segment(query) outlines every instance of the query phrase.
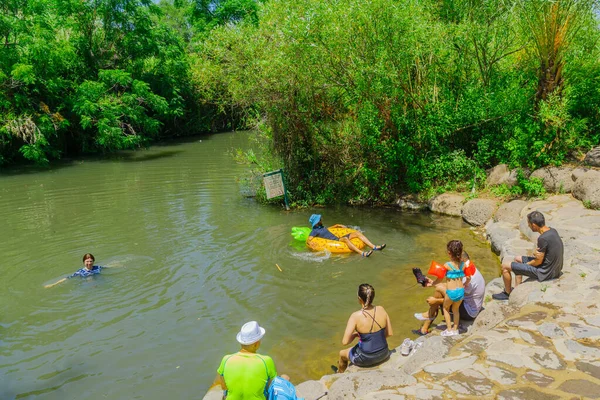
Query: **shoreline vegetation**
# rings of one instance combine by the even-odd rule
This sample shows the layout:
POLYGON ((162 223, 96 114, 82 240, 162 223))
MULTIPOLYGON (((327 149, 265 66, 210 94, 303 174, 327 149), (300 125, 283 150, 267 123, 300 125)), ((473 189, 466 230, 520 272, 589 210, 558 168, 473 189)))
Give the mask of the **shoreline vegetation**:
MULTIPOLYGON (((75 0, 10 0, 0 4, 0 166, 28 162, 44 165, 59 158, 137 148, 164 138, 228 130, 257 129, 259 150, 239 153, 261 173, 284 167, 291 205, 360 204, 389 204, 398 193, 416 193, 428 199, 442 192, 480 190, 485 187, 485 171, 501 163, 518 172, 513 191, 497 189, 499 195, 538 196, 539 182, 528 177, 527 171, 579 162, 600 140, 600 32, 598 0, 499 0, 495 1, 451 0, 341 0, 333 3, 311 0, 288 2, 273 0, 125 0, 80 2, 75 0)), ((258 200, 265 199, 261 188, 257 189, 258 200)))

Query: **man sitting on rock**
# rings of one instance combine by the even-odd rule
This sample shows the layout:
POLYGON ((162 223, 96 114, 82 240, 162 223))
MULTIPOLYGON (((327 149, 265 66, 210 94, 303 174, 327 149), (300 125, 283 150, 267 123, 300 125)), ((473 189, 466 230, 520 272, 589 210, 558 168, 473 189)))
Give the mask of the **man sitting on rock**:
POLYGON ((515 273, 515 286, 521 284, 523 275, 535 279, 541 282, 557 278, 561 275, 563 264, 563 258, 564 248, 563 243, 557 231, 545 225, 545 219, 542 213, 537 211, 533 211, 527 215, 528 224, 530 229, 534 232, 540 233, 537 243, 537 249, 534 253, 534 257, 522 256, 516 256, 512 262, 508 261, 503 262, 502 267, 502 275, 505 287, 504 292, 492 295, 495 300, 508 300, 512 289, 512 279, 511 272, 515 273))
MULTIPOLYGON (((236 353, 224 356, 217 371, 219 381, 225 397, 229 400, 245 399, 266 400, 265 392, 274 380, 279 379, 273 360, 269 356, 257 354, 257 350, 266 331, 255 321, 251 321, 243 325, 236 338, 241 345, 241 350, 236 353)), ((287 374, 280 377, 289 381, 287 374)))
MULTIPOLYGON (((485 291, 485 280, 477 268, 471 278, 470 282, 466 283, 466 278, 462 278, 465 292, 464 297, 459 309, 460 319, 464 321, 473 321, 477 316, 482 308, 485 291)), ((414 314, 415 318, 424 322, 420 329, 411 331, 415 334, 422 336, 428 334, 430 326, 437 316, 439 309, 443 304, 446 292, 446 284, 439 278, 435 281, 426 277, 427 281, 426 287, 435 287, 435 291, 434 295, 427 298, 427 301, 430 307, 428 312, 414 314)), ((470 259, 466 251, 463 251, 462 257, 462 261, 466 262, 470 259)))

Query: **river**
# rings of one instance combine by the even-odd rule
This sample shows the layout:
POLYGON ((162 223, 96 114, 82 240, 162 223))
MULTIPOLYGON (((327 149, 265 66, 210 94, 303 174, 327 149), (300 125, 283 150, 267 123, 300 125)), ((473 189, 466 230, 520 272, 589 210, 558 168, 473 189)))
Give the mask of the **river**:
POLYGON ((359 307, 356 296, 357 285, 366 281, 376 288, 375 303, 387 308, 395 333, 389 344, 396 347, 419 326, 412 313, 425 310, 424 300, 431 292, 416 285, 410 268, 418 266, 426 270, 431 260, 445 261, 445 242, 455 238, 461 239, 487 280, 499 275, 499 263, 486 244, 460 219, 425 213, 403 212, 395 208, 335 208, 286 211, 280 206, 264 206, 243 195, 244 187, 239 183, 248 168, 232 160, 231 149, 250 147, 249 133, 225 133, 92 160, 87 158, 57 164, 46 171, 25 167, 3 171, 0 175, 0 283, 0 399, 184 399, 201 398, 215 377, 220 358, 239 349, 234 337, 244 322, 256 319, 267 331, 260 352, 271 355, 280 373, 287 373, 295 383, 330 373, 329 366, 335 363, 347 317, 359 307), (311 212, 322 213, 325 225, 340 223, 359 228, 375 243, 387 243, 387 248, 366 259, 354 254, 340 256, 312 253, 290 236, 291 226, 306 226, 311 212), (82 268, 82 255, 93 252, 97 264, 110 267, 93 279, 72 279, 49 289, 43 287, 82 268))

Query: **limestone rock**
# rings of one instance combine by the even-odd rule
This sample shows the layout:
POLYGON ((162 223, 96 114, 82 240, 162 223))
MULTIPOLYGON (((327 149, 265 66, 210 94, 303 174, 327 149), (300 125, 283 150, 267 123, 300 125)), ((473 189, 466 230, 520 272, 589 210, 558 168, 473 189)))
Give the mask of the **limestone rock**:
POLYGON ((574 379, 563 382, 559 387, 560 390, 580 396, 587 398, 596 399, 600 399, 600 385, 590 381, 582 379, 574 379))
POLYGON ((597 379, 600 379, 600 361, 587 362, 583 361, 579 361, 575 363, 577 369, 592 376, 597 379))
POLYGON ((427 204, 420 201, 416 196, 412 195, 400 196, 396 201, 396 205, 400 208, 406 210, 419 211, 427 209, 427 204))
POLYGON ((533 371, 529 371, 522 376, 525 381, 531 382, 541 387, 545 387, 551 384, 555 380, 551 377, 543 374, 539 372, 533 371))
POLYGON ((491 219, 495 212, 497 208, 497 203, 495 200, 485 199, 473 199, 465 204, 462 209, 462 216, 464 220, 470 224, 475 226, 479 226, 484 225, 487 221, 491 219))
POLYGON ((519 237, 518 232, 508 224, 501 222, 495 223, 487 223, 486 236, 490 242, 493 253, 500 254, 503 248, 508 241, 519 237))
POLYGON ((435 363, 442 359, 447 355, 452 344, 452 342, 444 340, 446 338, 439 336, 434 336, 426 339, 422 347, 418 352, 411 356, 409 361, 406 362, 401 370, 408 374, 413 374, 421 370, 425 366, 429 364, 435 363))
POLYGON ((370 393, 382 390, 387 390, 414 384, 418 381, 413 377, 398 371, 374 370, 369 370, 352 373, 345 373, 333 382, 328 391, 328 399, 354 399, 361 398, 370 393))
POLYGON ((488 172, 488 176, 486 180, 486 185, 491 186, 505 184, 507 183, 509 178, 510 172, 506 164, 501 164, 491 168, 488 172))
POLYGON ((563 337, 566 335, 565 334, 564 330, 557 325, 553 323, 546 322, 542 324, 541 324, 538 329, 540 333, 546 337, 551 338, 563 337))
POLYGON ((462 204, 464 199, 461 195, 444 193, 432 199, 429 204, 429 207, 432 212, 454 216, 461 216, 462 204))
POLYGON ((514 200, 507 203, 502 204, 497 211, 494 216, 494 221, 499 222, 506 222, 511 224, 518 225, 521 219, 521 212, 528 202, 521 200, 514 200))
POLYGON ((517 380, 517 374, 511 371, 501 368, 494 366, 490 366, 487 371, 489 378, 499 383, 504 386, 513 385, 511 384, 516 384, 517 380))
POLYGON ((575 183, 573 190, 573 196, 578 199, 587 204, 593 208, 598 209, 600 208, 600 171, 590 170, 583 174, 575 183))
POLYGON ((557 400, 561 398, 555 395, 551 395, 537 390, 529 387, 527 388, 512 389, 501 391, 497 396, 497 400, 521 400, 525 399, 530 400, 557 400))
POLYGON ((481 373, 472 369, 468 369, 458 373, 446 382, 446 385, 452 390, 457 393, 472 396, 484 396, 489 394, 493 388, 493 383, 481 373))
POLYGON ((471 366, 477 359, 476 355, 471 357, 459 358, 450 358, 441 362, 429 365, 424 368, 424 370, 435 378, 440 378, 444 376, 449 375, 457 371, 459 371, 471 366))
POLYGON ((600 146, 598 146, 589 151, 586 155, 584 162, 589 165, 597 167, 600 167, 600 146))
POLYGON ((319 381, 309 380, 311 381, 306 381, 301 383, 296 386, 297 397, 308 399, 314 399, 318 398, 329 391, 327 389, 323 382, 319 381))
POLYGON ((573 169, 571 177, 574 182, 578 180, 583 174, 589 170, 590 169, 584 168, 576 168, 574 169, 573 169))
POLYGON ((562 167, 561 168, 555 167, 545 167, 532 172, 531 177, 536 177, 542 179, 546 191, 550 193, 570 193, 573 188, 574 182, 572 178, 572 168, 562 167))
POLYGON ((212 386, 203 398, 203 400, 221 400, 223 397, 223 391, 220 386, 212 386))

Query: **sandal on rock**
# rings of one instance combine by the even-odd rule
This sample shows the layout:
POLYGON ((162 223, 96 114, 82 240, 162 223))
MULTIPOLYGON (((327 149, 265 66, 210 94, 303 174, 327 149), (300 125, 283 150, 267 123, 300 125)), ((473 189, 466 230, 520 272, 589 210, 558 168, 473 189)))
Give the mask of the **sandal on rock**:
POLYGON ((379 246, 374 246, 373 249, 373 251, 379 251, 383 250, 386 246, 386 244, 383 244, 379 246))
POLYGON ((425 332, 425 333, 420 330, 422 329, 415 329, 417 330, 412 330, 411 332, 416 335, 420 336, 424 336, 430 333, 429 331, 425 332))
POLYGON ((373 252, 371 249, 370 251, 366 251, 362 252, 362 256, 365 257, 369 257, 373 252))
POLYGON ((330 367, 333 371, 334 373, 338 373, 338 367, 334 365, 330 365, 330 367))

